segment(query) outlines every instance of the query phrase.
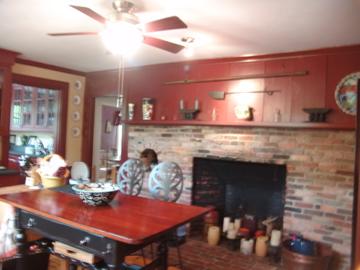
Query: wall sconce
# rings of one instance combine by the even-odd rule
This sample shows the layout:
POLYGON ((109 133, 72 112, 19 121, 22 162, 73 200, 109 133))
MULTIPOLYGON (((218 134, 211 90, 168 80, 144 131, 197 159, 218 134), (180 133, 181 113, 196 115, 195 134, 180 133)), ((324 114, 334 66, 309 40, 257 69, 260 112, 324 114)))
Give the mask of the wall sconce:
POLYGON ((183 120, 191 120, 195 119, 196 115, 200 112, 199 107, 199 100, 195 98, 194 109, 185 109, 184 102, 184 101, 185 100, 181 99, 179 104, 180 106, 180 112, 183 120))

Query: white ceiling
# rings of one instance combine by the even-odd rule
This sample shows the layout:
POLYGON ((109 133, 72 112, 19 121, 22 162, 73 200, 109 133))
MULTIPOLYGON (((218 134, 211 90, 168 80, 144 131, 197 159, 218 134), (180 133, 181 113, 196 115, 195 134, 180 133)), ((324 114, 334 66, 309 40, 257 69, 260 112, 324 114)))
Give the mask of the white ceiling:
MULTIPOLYGON (((188 25, 187 29, 163 31, 152 35, 180 44, 183 36, 194 36, 195 54, 192 59, 202 59, 241 56, 252 54, 264 54, 312 49, 355 44, 360 44, 360 0, 194 0, 132 0, 138 8, 137 14, 141 22, 145 22, 173 15, 177 15, 188 25)), ((106 17, 112 11, 111 0, 0 0, 0 48, 12 50, 22 53, 22 58, 85 72, 117 68, 118 62, 116 57, 106 52, 99 36, 49 37, 47 33, 54 32, 97 31, 102 29, 102 25, 69 6, 71 4, 86 6, 106 17)), ((138 66, 158 63, 184 61, 186 59, 183 53, 173 54, 143 44, 136 53, 126 59, 126 66, 138 66)))

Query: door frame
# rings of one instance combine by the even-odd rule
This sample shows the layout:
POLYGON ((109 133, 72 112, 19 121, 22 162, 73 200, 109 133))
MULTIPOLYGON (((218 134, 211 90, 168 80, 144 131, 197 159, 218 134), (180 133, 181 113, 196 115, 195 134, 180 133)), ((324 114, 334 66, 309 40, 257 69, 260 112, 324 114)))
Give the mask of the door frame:
MULTIPOLYGON (((47 79, 38 77, 34 77, 26 75, 18 74, 13 74, 12 83, 14 83, 36 87, 46 88, 48 89, 59 90, 59 119, 57 127, 55 133, 54 148, 54 152, 64 157, 65 157, 66 144, 67 118, 68 100, 69 84, 65 82, 47 79)), ((9 120, 9 124, 11 120, 10 115, 9 120)), ((12 103, 12 97, 11 100, 12 103)))

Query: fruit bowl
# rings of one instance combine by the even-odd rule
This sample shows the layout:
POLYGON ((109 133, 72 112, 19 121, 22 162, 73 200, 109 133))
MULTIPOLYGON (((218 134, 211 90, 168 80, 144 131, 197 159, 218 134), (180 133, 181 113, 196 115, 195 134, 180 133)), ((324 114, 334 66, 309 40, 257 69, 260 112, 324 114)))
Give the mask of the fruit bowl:
POLYGON ((110 203, 112 201, 119 189, 119 187, 118 186, 111 183, 88 183, 86 184, 80 184, 73 186, 72 187, 72 188, 84 203, 91 206, 95 206, 106 205, 110 203))

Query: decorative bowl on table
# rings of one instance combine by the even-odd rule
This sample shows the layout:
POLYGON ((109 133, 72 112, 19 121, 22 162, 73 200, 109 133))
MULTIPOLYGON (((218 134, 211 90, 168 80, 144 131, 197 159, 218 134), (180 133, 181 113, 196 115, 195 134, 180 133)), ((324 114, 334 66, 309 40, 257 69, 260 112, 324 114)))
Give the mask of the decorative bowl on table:
POLYGON ((112 201, 119 189, 119 187, 118 186, 111 183, 88 183, 84 184, 79 184, 71 187, 78 194, 80 198, 85 204, 93 206, 107 205, 108 204, 112 201))

